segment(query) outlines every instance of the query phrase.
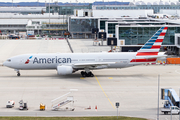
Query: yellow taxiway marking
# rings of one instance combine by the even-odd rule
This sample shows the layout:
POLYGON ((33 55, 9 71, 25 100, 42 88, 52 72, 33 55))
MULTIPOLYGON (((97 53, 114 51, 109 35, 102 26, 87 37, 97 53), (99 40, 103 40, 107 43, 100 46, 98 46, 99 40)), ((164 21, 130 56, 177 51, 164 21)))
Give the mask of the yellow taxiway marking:
POLYGON ((109 77, 109 79, 113 79, 113 77, 109 77))
POLYGON ((96 79, 101 89, 107 98, 110 103, 114 109, 115 109, 114 105, 112 103, 103 89, 97 77, 95 76, 96 79))
POLYGON ((86 78, 80 77, 80 79, 84 79, 86 78))

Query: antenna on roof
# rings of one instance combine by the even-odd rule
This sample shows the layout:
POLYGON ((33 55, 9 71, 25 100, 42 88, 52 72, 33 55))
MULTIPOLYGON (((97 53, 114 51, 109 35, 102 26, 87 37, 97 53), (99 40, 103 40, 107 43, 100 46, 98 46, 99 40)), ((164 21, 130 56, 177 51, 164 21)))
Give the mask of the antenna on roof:
POLYGON ((37 0, 37 6, 39 6, 39 0, 37 0))

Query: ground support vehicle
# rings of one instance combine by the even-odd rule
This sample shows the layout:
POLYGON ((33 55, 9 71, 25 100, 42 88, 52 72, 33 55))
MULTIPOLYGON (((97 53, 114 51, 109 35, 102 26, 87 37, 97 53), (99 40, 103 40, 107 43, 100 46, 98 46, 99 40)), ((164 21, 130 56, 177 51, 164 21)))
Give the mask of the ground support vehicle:
POLYGON ((8 38, 11 39, 20 39, 20 37, 15 35, 9 35, 8 38))
POLYGON ((6 106, 6 108, 10 108, 14 107, 15 103, 13 100, 8 100, 6 106))
POLYGON ((45 106, 42 102, 40 105, 40 110, 45 110, 45 106))
POLYGON ((180 111, 178 107, 176 106, 172 106, 169 108, 162 108, 161 111, 162 112, 165 114, 171 113, 174 114, 180 114, 180 111))
POLYGON ((19 110, 24 110, 24 109, 28 110, 27 101, 25 104, 22 99, 21 101, 20 99, 19 104, 19 110))

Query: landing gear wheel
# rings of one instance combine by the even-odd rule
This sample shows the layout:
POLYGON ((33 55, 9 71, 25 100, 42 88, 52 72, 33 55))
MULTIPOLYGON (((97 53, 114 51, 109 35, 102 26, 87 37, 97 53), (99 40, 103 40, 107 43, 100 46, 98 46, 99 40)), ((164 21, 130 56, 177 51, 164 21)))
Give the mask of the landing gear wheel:
POLYGON ((86 77, 86 72, 82 71, 81 72, 82 77, 86 77))
POLYGON ((20 73, 17 73, 17 76, 20 76, 20 73))
POLYGON ((81 71, 82 78, 83 77, 94 77, 94 74, 91 72, 86 73, 85 71, 81 71))
POLYGON ((94 77, 94 74, 91 72, 89 72, 88 75, 88 77, 94 77))
POLYGON ((91 74, 91 77, 94 77, 94 74, 91 74))
POLYGON ((87 77, 91 77, 92 75, 92 73, 90 71, 87 75, 87 77))
POLYGON ((169 112, 164 112, 165 115, 169 114, 167 113, 169 112))

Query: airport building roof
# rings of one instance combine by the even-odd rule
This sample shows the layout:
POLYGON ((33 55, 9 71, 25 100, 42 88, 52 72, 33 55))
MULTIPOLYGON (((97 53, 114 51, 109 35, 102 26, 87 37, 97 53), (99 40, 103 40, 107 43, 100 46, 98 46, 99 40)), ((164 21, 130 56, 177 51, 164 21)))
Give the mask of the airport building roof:
POLYGON ((0 7, 0 13, 13 13, 28 14, 41 14, 41 13, 46 11, 46 7, 0 7))
POLYGON ((140 1, 136 2, 130 2, 129 5, 179 5, 180 3, 178 2, 166 2, 162 1, 158 2, 149 2, 140 1))

